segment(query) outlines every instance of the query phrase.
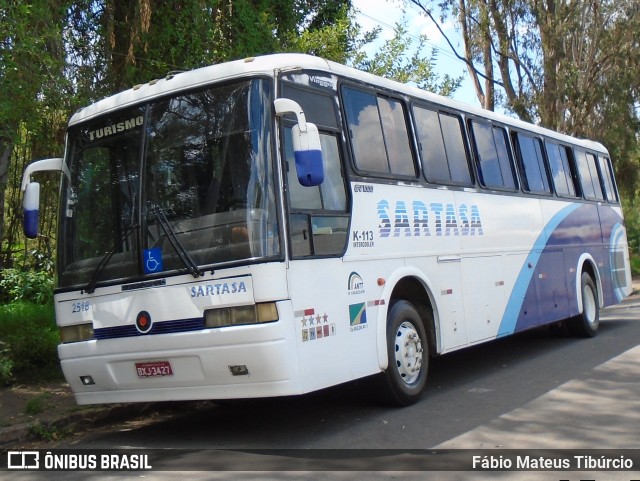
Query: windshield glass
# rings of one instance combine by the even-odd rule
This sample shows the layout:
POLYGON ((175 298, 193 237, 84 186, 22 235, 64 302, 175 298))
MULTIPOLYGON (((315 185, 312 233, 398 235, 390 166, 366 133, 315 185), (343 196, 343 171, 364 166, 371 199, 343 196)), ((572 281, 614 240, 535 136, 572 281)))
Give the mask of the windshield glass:
POLYGON ((266 80, 253 80, 218 86, 183 94, 93 120, 69 130, 69 154, 70 182, 64 181, 59 250, 60 287, 138 277, 165 272, 200 272, 191 265, 203 266, 276 256, 280 253, 270 148, 270 119, 265 109, 268 105, 269 86, 266 80))

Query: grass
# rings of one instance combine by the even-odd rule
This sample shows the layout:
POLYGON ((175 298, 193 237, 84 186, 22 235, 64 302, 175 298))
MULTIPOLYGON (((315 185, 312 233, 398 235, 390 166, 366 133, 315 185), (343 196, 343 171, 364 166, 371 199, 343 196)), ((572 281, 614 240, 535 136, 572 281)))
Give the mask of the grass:
POLYGON ((57 379, 61 377, 57 352, 57 346, 59 342, 59 333, 55 321, 54 309, 52 303, 42 305, 25 302, 17 302, 0 306, 0 385, 5 385, 13 383, 29 383, 57 379))
POLYGON ((636 277, 640 276, 640 256, 636 254, 634 256, 633 253, 630 257, 631 268, 632 274, 635 278, 636 277))
POLYGON ((25 413, 34 415, 41 413, 46 410, 48 406, 48 402, 51 397, 51 394, 47 392, 44 392, 28 400, 25 406, 25 413))
POLYGON ((55 424, 48 424, 38 422, 29 426, 29 433, 32 437, 43 440, 48 441, 54 441, 61 438, 65 437, 71 434, 71 430, 67 427, 62 427, 55 424))

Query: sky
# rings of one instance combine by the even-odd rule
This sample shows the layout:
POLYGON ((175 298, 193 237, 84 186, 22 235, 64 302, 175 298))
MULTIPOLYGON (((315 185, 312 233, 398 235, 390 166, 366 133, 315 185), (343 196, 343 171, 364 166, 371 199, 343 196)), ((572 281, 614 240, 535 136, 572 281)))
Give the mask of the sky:
MULTIPOLYGON (((440 77, 447 73, 454 77, 464 76, 461 87, 454 93, 453 99, 476 106, 480 106, 464 63, 455 57, 445 39, 433 23, 419 8, 401 0, 353 0, 352 4, 360 13, 356 17, 357 22, 362 26, 363 30, 368 31, 378 26, 382 28, 378 41, 371 48, 371 54, 383 41, 393 37, 393 26, 405 17, 408 21, 407 26, 410 34, 416 37, 423 34, 428 37, 427 47, 439 49, 435 70, 440 77), (403 5, 406 10, 403 14, 403 5)), ((455 28, 454 23, 448 22, 441 26, 459 52, 463 51, 462 38, 455 28)), ((415 45, 419 41, 415 38, 415 45)), ((438 14, 433 16, 438 19, 438 14)))

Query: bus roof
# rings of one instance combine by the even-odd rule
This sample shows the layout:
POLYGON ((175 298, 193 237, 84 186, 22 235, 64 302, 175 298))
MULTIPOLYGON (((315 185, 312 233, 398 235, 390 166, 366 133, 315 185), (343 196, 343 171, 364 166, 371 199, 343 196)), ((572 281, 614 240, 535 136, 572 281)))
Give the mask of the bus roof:
POLYGON ((289 71, 305 69, 323 71, 423 100, 469 114, 493 120, 515 128, 519 128, 601 152, 608 152, 601 143, 569 136, 498 113, 486 110, 431 93, 413 86, 387 79, 318 57, 304 54, 286 53, 253 57, 204 67, 184 72, 172 73, 161 79, 154 80, 134 87, 101 100, 82 109, 71 117, 69 124, 71 126, 97 116, 173 93, 226 80, 259 75, 273 76, 275 71, 289 71))

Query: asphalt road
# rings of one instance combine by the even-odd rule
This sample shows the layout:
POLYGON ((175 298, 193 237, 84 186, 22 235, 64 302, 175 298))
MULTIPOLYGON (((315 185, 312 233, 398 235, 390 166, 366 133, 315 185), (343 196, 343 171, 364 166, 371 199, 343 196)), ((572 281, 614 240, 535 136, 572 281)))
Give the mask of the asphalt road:
MULTIPOLYGON (((375 400, 375 391, 367 382, 361 381, 300 397, 233 402, 220 405, 214 403, 184 404, 185 411, 139 425, 124 423, 106 431, 92 432, 59 446, 63 448, 106 449, 134 448, 149 449, 181 448, 191 450, 181 468, 209 463, 215 468, 217 450, 296 449, 330 450, 363 449, 401 450, 458 449, 619 449, 640 447, 640 297, 634 296, 620 305, 602 312, 599 334, 593 339, 575 339, 540 329, 440 357, 431 362, 427 392, 419 404, 401 409, 382 407, 375 400)), ((634 465, 634 472, 522 472, 460 473, 409 472, 412 463, 402 466, 403 457, 391 461, 398 463, 398 471, 367 472, 366 479, 477 479, 559 480, 564 479, 640 480, 640 461, 634 465)), ((240 472, 191 472, 188 479, 342 479, 346 480, 365 479, 359 472, 300 472, 269 470, 259 461, 247 468, 265 472, 256 475, 240 472)), ((144 474, 147 479, 175 479, 177 472, 144 474)), ((40 479, 25 473, 12 473, 12 479, 40 479)), ((365 460, 358 469, 375 469, 376 464, 365 460)), ((121 475, 102 473, 99 479, 121 479, 121 475)), ((66 479, 86 479, 79 473, 65 473, 66 479)), ((140 473, 127 473, 126 477, 140 479, 140 473)), ((333 452, 308 451, 330 457, 333 452)), ((243 461, 253 460, 245 451, 243 461)))

